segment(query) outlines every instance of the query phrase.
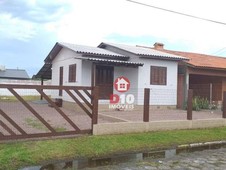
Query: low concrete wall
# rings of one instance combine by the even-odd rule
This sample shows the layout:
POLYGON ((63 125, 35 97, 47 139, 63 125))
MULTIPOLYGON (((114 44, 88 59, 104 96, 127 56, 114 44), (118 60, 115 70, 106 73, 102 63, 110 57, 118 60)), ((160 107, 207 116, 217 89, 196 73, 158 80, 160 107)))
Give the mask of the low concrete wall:
POLYGON ((93 130, 93 134, 96 135, 118 134, 133 133, 147 132, 154 131, 169 130, 190 129, 204 128, 221 127, 226 126, 226 119, 201 119, 199 120, 176 120, 162 121, 142 122, 130 122, 110 123, 105 123, 94 125, 93 130))

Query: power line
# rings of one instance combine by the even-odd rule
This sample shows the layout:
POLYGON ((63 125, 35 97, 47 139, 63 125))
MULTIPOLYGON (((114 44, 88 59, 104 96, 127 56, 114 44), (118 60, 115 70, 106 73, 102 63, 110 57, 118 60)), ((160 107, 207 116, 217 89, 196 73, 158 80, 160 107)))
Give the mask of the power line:
POLYGON ((211 54, 213 55, 217 55, 218 53, 218 55, 224 52, 225 52, 226 47, 222 48, 211 54))
POLYGON ((197 19, 206 21, 218 24, 225 25, 226 25, 226 23, 222 22, 209 19, 196 16, 184 13, 179 12, 172 10, 167 9, 155 6, 143 3, 136 1, 130 0, 126 0, 126 1, 137 4, 144 6, 153 8, 164 11, 172 13, 181 15, 197 19))

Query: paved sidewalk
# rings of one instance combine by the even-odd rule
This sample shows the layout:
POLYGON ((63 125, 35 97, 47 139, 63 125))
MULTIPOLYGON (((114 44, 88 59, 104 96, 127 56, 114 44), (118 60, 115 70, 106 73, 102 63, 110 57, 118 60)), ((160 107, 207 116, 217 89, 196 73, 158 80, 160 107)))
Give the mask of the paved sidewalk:
POLYGON ((172 170, 170 169, 177 170, 225 170, 226 168, 226 148, 220 148, 222 149, 210 150, 198 151, 190 153, 182 153, 173 157, 168 158, 154 159, 147 158, 147 159, 140 161, 136 161, 124 163, 115 164, 115 165, 102 166, 91 168, 85 168, 88 170, 119 170, 117 169, 126 170, 172 170))
MULTIPOLYGON (((152 121, 171 120, 186 120, 187 118, 187 112, 186 110, 170 109, 150 109, 149 116, 149 120, 152 121)), ((100 114, 103 118, 103 116, 114 119, 114 122, 135 122, 139 121, 139 122, 143 121, 143 111, 141 110, 123 111, 119 111, 113 110, 115 111, 106 111, 100 112, 100 114)), ((222 112, 219 108, 219 110, 207 110, 197 111, 193 111, 193 118, 194 120, 199 119, 207 119, 222 118, 222 112)))

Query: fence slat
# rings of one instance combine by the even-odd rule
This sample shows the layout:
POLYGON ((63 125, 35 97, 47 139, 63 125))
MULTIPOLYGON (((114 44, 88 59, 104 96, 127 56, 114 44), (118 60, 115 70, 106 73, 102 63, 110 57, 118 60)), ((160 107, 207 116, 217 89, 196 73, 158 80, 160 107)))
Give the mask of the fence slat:
POLYGON ((2 115, 10 124, 11 122, 11 125, 15 127, 21 134, 26 135, 27 133, 18 125, 4 112, 0 109, 0 115, 2 115))
POLYGON ((42 90, 47 89, 61 90, 70 89, 86 90, 92 90, 92 87, 86 86, 65 86, 49 85, 26 85, 10 84, 0 84, 0 88, 7 88, 16 89, 14 88, 19 89, 44 89, 42 90))
POLYGON ((12 135, 16 135, 17 134, 13 132, 5 123, 0 120, 0 124, 6 131, 12 135))
POLYGON ((92 108, 92 104, 91 106, 90 102, 88 102, 86 98, 79 92, 80 91, 76 89, 74 90, 77 94, 86 104, 91 110, 92 108))
POLYGON ((52 133, 55 133, 56 132, 43 118, 29 105, 22 97, 18 95, 16 91, 15 92, 12 88, 8 88, 9 91, 23 104, 30 112, 44 124, 52 133))
POLYGON ((92 95, 87 91, 89 90, 85 89, 83 90, 88 97, 92 100, 92 95))
POLYGON ((1 137, 1 140, 6 140, 21 139, 28 138, 26 139, 33 138, 46 137, 50 137, 65 136, 70 135, 85 134, 90 134, 92 131, 89 129, 85 130, 82 130, 78 132, 79 131, 73 131, 57 132, 53 134, 51 133, 39 133, 24 135, 16 135, 14 136, 10 135, 9 137, 9 135, 1 137))
POLYGON ((48 101, 51 106, 53 106, 56 111, 70 124, 75 130, 80 131, 81 131, 73 122, 72 120, 71 122, 71 118, 70 120, 67 115, 52 101, 42 90, 37 89, 38 92, 48 101))
POLYGON ((92 115, 88 109, 75 97, 69 90, 65 89, 65 90, 76 103, 85 111, 90 118, 92 118, 92 115))

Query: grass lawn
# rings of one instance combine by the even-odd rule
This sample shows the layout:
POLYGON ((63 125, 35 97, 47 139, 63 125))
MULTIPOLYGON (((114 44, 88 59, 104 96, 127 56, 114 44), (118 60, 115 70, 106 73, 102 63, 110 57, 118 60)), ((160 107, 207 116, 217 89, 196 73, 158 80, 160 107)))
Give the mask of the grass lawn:
POLYGON ((203 129, 192 130, 188 130, 166 131, 145 133, 133 134, 114 135, 98 136, 87 136, 79 137, 71 139, 63 139, 47 140, 39 141, 19 142, 0 144, 0 169, 14 170, 25 166, 38 165, 45 161, 52 160, 56 160, 83 158, 100 157, 114 154, 119 153, 124 153, 144 151, 149 151, 158 148, 168 148, 176 146, 180 144, 187 144, 191 143, 212 141, 221 140, 226 140, 226 126, 221 128, 203 129))
MULTIPOLYGON (((14 102, 18 101, 16 97, 14 96, 0 96, 0 101, 1 101, 5 102, 3 101, 10 102, 14 102)), ((29 96, 21 96, 25 101, 29 101, 40 100, 40 95, 34 95, 36 96, 32 95, 27 95, 29 96)))

